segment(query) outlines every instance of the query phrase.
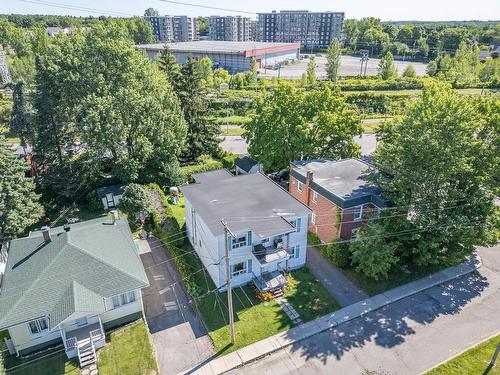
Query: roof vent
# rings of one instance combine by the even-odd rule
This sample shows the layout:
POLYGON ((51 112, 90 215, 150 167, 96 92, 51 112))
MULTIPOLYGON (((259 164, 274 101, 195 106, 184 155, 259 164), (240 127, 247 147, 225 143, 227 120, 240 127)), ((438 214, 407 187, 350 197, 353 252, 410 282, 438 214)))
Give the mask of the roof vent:
POLYGON ((41 227, 41 231, 43 236, 44 241, 47 242, 51 241, 50 231, 50 227, 47 225, 45 225, 41 227))

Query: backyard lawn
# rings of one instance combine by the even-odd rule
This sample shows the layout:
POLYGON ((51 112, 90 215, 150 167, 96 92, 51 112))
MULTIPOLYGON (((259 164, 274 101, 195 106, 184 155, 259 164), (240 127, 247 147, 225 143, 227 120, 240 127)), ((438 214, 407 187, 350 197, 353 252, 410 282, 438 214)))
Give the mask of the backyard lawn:
MULTIPOLYGON (((199 272, 203 267, 201 262, 193 253, 175 258, 176 265, 184 278, 187 290, 194 298, 197 309, 219 354, 231 352, 282 331, 292 328, 293 324, 276 301, 262 302, 256 296, 255 292, 251 286, 235 288, 233 292, 233 302, 235 317, 235 325, 236 341, 235 345, 230 345, 228 319, 227 294, 217 292, 211 279, 206 272, 199 272)), ((316 318, 340 308, 339 304, 335 301, 318 281, 306 269, 291 272, 291 280, 290 285, 285 294, 288 300, 301 316, 303 322, 316 318)), ((166 203, 167 214, 170 219, 170 230, 158 233, 164 238, 183 231, 185 222, 184 215, 184 201, 181 197, 179 206, 166 203)), ((166 244, 173 257, 193 250, 186 239, 182 244, 178 242, 173 244, 167 240, 166 244)))
POLYGON ((500 335, 499 335, 483 343, 478 345, 462 354, 447 362, 428 372, 427 375, 466 375, 471 374, 496 375, 500 374, 500 354, 494 365, 490 368, 489 366, 497 348, 500 349, 500 335))
MULTIPOLYGON (((98 367, 100 375, 150 375, 159 374, 145 325, 142 321, 141 321, 112 332, 107 338, 106 346, 98 351, 98 367)), ((0 374, 15 375, 80 375, 80 370, 76 360, 68 360, 63 349, 59 347, 29 358, 19 359, 14 356, 6 355, 2 358, 6 361, 2 367, 2 359, 0 356, 0 374)))

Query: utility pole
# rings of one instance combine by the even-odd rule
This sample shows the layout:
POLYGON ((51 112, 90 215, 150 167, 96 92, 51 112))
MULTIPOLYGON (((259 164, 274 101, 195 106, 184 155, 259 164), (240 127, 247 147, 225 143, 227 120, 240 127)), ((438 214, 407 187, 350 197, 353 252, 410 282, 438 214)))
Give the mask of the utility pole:
POLYGON ((221 222, 224 228, 225 240, 225 248, 226 270, 226 281, 228 302, 229 322, 230 330, 230 334, 231 344, 235 345, 234 319, 232 294, 231 283, 230 267, 229 248, 229 234, 234 238, 234 234, 230 231, 224 219, 222 219, 221 222))

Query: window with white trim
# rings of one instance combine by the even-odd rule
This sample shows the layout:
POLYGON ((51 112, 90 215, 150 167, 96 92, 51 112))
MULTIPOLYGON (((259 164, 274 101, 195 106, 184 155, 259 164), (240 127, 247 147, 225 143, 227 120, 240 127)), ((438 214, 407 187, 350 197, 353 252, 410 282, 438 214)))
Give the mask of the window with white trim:
POLYGON ((38 319, 28 322, 27 325, 28 323, 29 332, 33 335, 39 334, 48 331, 48 322, 46 318, 40 318, 42 319, 38 319))
POLYGON ((353 215, 353 220, 361 220, 362 216, 362 206, 358 206, 354 208, 353 215))
POLYGON ((297 182, 297 190, 298 192, 302 192, 302 184, 303 186, 302 182, 298 181, 297 182))
POLYGON ((316 224, 316 216, 315 212, 312 212, 311 217, 311 222, 314 224, 316 224))
POLYGON ((312 200, 314 203, 317 203, 318 193, 315 191, 313 191, 312 200))
POLYGON ((245 273, 247 272, 247 262, 238 262, 240 263, 233 264, 231 267, 231 277, 235 277, 245 273))
POLYGON ((115 309, 122 306, 136 301, 136 298, 135 291, 131 291, 120 295, 113 296, 112 299, 112 303, 113 309, 115 309))
POLYGON ((231 241, 231 245, 232 249, 234 249, 246 246, 247 244, 247 236, 245 235, 241 236, 237 236, 236 238, 232 238, 231 241))
POLYGON ((296 245, 296 246, 291 247, 289 251, 290 259, 294 258, 298 258, 299 257, 300 249, 300 245, 296 245))

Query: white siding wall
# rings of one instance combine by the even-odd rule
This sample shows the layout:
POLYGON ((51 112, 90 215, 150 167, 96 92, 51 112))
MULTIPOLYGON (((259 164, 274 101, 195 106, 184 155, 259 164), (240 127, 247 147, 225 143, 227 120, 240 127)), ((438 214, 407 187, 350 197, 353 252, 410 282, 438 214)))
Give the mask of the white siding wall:
POLYGON ((221 273, 221 266, 212 264, 220 262, 221 265, 225 264, 222 258, 224 255, 224 243, 222 240, 222 248, 220 239, 215 237, 199 215, 193 210, 189 201, 185 198, 186 234, 188 237, 191 244, 197 253, 201 261, 205 267, 216 286, 218 288, 225 284, 225 273, 221 273))
MULTIPOLYGON (((300 232, 296 233, 291 233, 289 236, 289 242, 288 247, 291 248, 292 246, 299 245, 299 258, 288 259, 288 267, 291 269, 299 268, 305 265, 306 260, 307 246, 308 219, 308 215, 299 217, 301 218, 301 225, 300 232)), ((294 218, 290 218, 287 220, 291 220, 294 218)))
MULTIPOLYGON (((9 328, 8 331, 17 351, 19 351, 57 339, 62 337, 58 328, 52 331, 36 335, 32 335, 29 330, 27 323, 23 323, 9 328)), ((102 324, 142 311, 142 307, 140 290, 135 290, 136 301, 132 303, 121 306, 115 309, 112 309, 111 299, 106 299, 105 303, 107 311, 101 315, 102 324)), ((89 324, 98 323, 98 315, 89 313, 76 313, 69 316, 63 324, 64 331, 70 331, 77 328, 75 320, 81 317, 87 316, 89 324)))

